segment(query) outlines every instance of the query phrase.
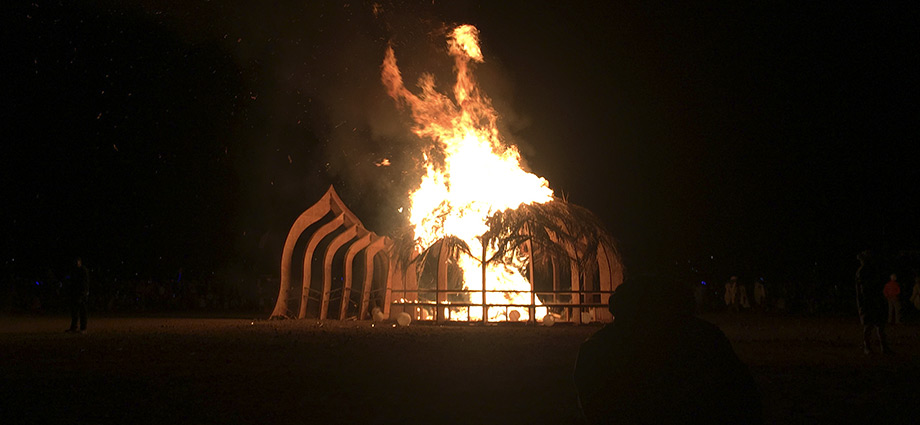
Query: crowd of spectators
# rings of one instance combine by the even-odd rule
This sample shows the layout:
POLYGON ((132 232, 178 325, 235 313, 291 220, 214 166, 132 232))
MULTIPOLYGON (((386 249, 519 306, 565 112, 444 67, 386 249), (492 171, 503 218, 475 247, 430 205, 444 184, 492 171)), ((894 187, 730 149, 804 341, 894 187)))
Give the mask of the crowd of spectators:
POLYGON ((698 313, 725 311, 782 314, 828 315, 843 315, 852 313, 855 308, 855 295, 850 282, 823 282, 805 279, 798 281, 787 280, 773 281, 757 277, 722 281, 691 281, 698 313))
MULTIPOLYGON (((183 279, 181 274, 175 278, 160 279, 148 278, 111 278, 95 276, 91 273, 88 302, 89 310, 96 313, 124 313, 131 314, 185 312, 249 312, 270 314, 278 293, 278 279, 267 275, 256 279, 236 279, 214 278, 183 279)), ((66 310, 66 276, 58 276, 49 272, 38 278, 7 276, 0 283, 0 312, 24 313, 62 312, 66 310)))

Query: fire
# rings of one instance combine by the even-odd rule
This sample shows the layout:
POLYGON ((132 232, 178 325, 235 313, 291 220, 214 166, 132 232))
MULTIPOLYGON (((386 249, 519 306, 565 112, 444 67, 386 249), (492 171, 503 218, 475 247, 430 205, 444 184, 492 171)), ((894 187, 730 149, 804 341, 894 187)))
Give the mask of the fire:
MULTIPOLYGON (((524 204, 548 202, 554 195, 546 180, 522 169, 520 154, 515 146, 504 143, 496 125, 498 116, 489 99, 480 90, 472 74, 472 65, 484 61, 479 45, 478 30, 471 25, 462 25, 452 31, 447 39, 448 52, 453 59, 456 76, 452 99, 436 90, 434 76, 424 73, 417 82, 421 92, 418 96, 405 88, 392 45, 387 49, 382 68, 382 80, 390 96, 400 105, 408 108, 415 124, 412 131, 419 136, 433 141, 436 151, 425 153, 425 173, 419 187, 410 193, 410 221, 415 233, 417 249, 421 250, 448 236, 455 236, 466 242, 473 254, 484 253, 480 237, 488 230, 486 223, 489 217, 497 212, 517 208, 524 204)), ((487 305, 512 304, 531 305, 531 284, 520 272, 527 259, 524 255, 515 255, 500 262, 487 262, 485 289, 487 305)), ((458 264, 463 271, 463 289, 479 291, 470 293, 470 303, 481 304, 483 293, 481 259, 460 253, 458 264)), ((491 307, 486 313, 490 321, 512 319, 529 320, 529 309, 521 307, 491 307)), ((459 320, 482 320, 483 307, 451 309, 451 318, 459 320)), ((545 317, 547 311, 544 306, 537 309, 537 318, 545 317)), ((485 249, 486 259, 494 254, 493 246, 485 249)))

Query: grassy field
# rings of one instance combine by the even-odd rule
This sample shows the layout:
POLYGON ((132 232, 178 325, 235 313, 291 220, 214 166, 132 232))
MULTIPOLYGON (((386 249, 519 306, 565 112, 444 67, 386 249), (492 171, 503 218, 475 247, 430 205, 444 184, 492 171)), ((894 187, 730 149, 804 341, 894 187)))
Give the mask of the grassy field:
MULTIPOLYGON (((64 334, 69 317, 0 317, 0 419, 1 423, 125 424, 581 424, 571 374, 579 344, 599 327, 558 325, 553 327, 505 326, 484 327, 415 325, 403 328, 364 322, 266 321, 247 318, 93 318, 87 334, 64 334)), ((860 349, 861 331, 856 318, 771 317, 749 314, 704 316, 725 331, 742 360, 748 364, 762 392, 766 423, 791 424, 872 423, 920 423, 920 325, 899 325, 888 330, 895 356, 865 356, 860 349)))

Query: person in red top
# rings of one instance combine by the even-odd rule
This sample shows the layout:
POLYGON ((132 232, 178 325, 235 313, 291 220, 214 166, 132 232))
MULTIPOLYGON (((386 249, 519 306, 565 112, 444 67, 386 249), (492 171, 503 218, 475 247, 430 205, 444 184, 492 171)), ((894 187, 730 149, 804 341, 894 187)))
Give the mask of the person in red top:
POLYGON ((883 289, 883 293, 888 302, 888 323, 893 324, 901 324, 900 309, 900 302, 899 298, 900 292, 900 287, 898 283, 896 274, 890 274, 890 281, 886 283, 883 289))

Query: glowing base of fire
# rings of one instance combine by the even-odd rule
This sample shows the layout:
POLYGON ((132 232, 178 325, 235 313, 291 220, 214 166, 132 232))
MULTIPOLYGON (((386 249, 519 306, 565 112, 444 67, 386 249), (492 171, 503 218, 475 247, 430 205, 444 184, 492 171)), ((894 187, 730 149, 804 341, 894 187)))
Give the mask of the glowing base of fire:
MULTIPOLYGON (((483 306, 481 304, 448 302, 438 303, 426 301, 411 301, 400 299, 394 303, 394 307, 399 305, 413 320, 428 321, 437 320, 467 322, 477 322, 482 321, 483 306), (437 317, 436 312, 440 312, 440 317, 437 317)), ((536 305, 494 305, 490 304, 485 306, 489 322, 527 322, 531 319, 530 311, 535 310, 537 322, 542 322, 547 315, 551 315, 547 307, 536 305)))

